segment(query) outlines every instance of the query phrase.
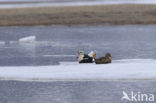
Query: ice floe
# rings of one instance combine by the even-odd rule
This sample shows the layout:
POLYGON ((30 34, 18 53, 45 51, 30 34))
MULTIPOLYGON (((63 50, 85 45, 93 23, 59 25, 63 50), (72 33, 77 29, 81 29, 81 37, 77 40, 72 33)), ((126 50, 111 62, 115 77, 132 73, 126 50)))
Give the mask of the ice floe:
POLYGON ((19 66, 9 67, 0 67, 0 79, 7 80, 25 80, 23 81, 32 80, 37 80, 41 81, 52 80, 77 80, 143 80, 147 79, 151 80, 156 79, 156 60, 144 59, 129 60, 127 59, 128 60, 115 61, 111 64, 95 65, 97 64, 79 64, 75 62, 71 62, 61 63, 61 65, 53 66, 23 66, 17 67, 19 66))
POLYGON ((26 36, 28 37, 21 38, 19 39, 19 43, 35 43, 36 39, 36 36, 26 36))

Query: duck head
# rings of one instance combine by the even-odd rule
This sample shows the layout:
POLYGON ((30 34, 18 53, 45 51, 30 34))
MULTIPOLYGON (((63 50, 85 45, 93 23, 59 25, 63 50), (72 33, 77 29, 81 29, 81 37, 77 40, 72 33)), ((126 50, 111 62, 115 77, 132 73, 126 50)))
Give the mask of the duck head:
POLYGON ((111 57, 111 54, 110 53, 106 53, 105 56, 106 57, 111 57))
POLYGON ((78 51, 78 55, 83 55, 84 53, 80 51, 78 51))

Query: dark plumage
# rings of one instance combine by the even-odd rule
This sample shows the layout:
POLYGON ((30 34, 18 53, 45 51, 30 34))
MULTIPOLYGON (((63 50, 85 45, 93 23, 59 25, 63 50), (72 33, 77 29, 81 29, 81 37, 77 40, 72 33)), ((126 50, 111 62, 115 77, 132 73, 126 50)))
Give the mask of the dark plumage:
POLYGON ((110 53, 106 53, 105 56, 106 57, 101 57, 97 59, 95 59, 95 63, 98 64, 107 64, 112 62, 111 58, 111 54, 110 53))
POLYGON ((93 58, 88 56, 89 55, 84 54, 83 60, 79 61, 79 63, 93 63, 93 58))

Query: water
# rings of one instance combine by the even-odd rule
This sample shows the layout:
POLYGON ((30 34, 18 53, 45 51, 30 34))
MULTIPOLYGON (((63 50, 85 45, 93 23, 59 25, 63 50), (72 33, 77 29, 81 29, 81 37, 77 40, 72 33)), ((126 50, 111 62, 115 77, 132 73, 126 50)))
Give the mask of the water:
POLYGON ((78 6, 93 5, 101 5, 105 4, 103 5, 114 4, 126 4, 124 3, 128 4, 126 3, 135 4, 156 4, 156 1, 154 0, 10 0, 12 1, 8 0, 0 0, 0 8, 15 8, 36 7, 55 6, 78 6))
POLYGON ((104 56, 109 51, 112 55, 112 60, 129 59, 156 59, 156 54, 155 56, 156 50, 156 25, 135 25, 113 26, 88 26, 82 25, 80 26, 35 26, 31 27, 27 26, 21 27, 0 27, 0 66, 13 66, 44 65, 57 65, 63 61, 77 61, 76 57, 79 50, 86 52, 84 53, 88 53, 92 50, 96 51, 97 57, 104 56), (36 36, 36 43, 18 43, 18 39, 32 35, 36 36))
MULTIPOLYGON (((86 53, 92 50, 96 51, 98 57, 103 56, 107 52, 111 52, 113 60, 128 59, 156 59, 155 52, 156 54, 156 29, 156 25, 135 25, 113 26, 88 26, 83 25, 79 26, 38 26, 8 27, 0 27, 0 66, 11 66, 36 65, 34 66, 43 65, 55 65, 62 61, 76 61, 76 55, 78 50, 86 51, 86 53), (36 43, 19 43, 18 40, 23 37, 32 36, 32 35, 36 36, 36 43)), ((132 91, 156 95, 156 81, 145 80, 139 81, 133 81, 129 80, 125 81, 69 81, 33 82, 11 81, 6 81, 0 80, 0 103, 106 103, 129 103, 125 100, 121 102, 122 92, 124 91, 128 93, 132 91)), ((140 103, 146 103, 145 101, 140 103)))
MULTIPOLYGON (((139 92, 148 94, 152 94, 156 95, 156 90, 155 85, 156 87, 156 82, 154 81, 122 81, 104 81, 102 82, 98 81, 70 82, 27 82, 7 81, 1 81, 0 88, 0 103, 129 103, 129 102, 125 100, 121 101, 121 97, 123 96, 122 92, 124 91, 128 93, 129 95, 133 90, 135 93, 139 92)), ((140 102, 143 103, 148 103, 146 102, 140 102)), ((150 102, 153 103, 155 102, 150 102)))

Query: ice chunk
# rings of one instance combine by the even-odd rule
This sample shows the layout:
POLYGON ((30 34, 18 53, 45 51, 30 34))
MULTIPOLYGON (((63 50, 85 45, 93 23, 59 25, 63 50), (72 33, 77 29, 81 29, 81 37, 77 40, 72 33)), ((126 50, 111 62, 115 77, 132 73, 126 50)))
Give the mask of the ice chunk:
POLYGON ((22 43, 35 43, 36 39, 36 36, 30 36, 26 37, 19 39, 19 42, 22 43))
POLYGON ((48 80, 91 80, 155 80, 156 76, 156 60, 152 60, 140 59, 136 60, 126 59, 128 60, 123 60, 117 63, 117 62, 110 64, 97 65, 95 64, 79 64, 77 63, 78 62, 60 63, 62 65, 54 66, 23 66, 17 67, 19 66, 7 67, 0 67, 0 80, 25 80, 23 81, 30 80, 39 80, 43 81, 48 80), (123 63, 122 61, 127 61, 123 63), (131 61, 135 61, 136 62, 131 62, 131 61))

